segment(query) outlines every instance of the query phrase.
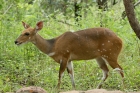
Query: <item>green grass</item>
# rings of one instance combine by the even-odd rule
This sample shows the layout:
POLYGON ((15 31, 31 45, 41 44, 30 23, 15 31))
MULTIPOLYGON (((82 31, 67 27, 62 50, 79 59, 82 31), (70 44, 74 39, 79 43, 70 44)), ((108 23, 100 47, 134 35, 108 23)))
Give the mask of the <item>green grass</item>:
MULTIPOLYGON (((37 13, 32 11, 35 14, 31 16, 27 16, 27 14, 30 14, 31 10, 35 10, 39 11, 39 7, 34 9, 30 8, 29 11, 22 9, 18 8, 19 15, 17 12, 13 13, 14 18, 10 18, 11 14, 7 14, 8 18, 4 18, 4 20, 0 20, 0 77, 0 92, 15 91, 23 86, 29 86, 33 85, 35 86, 39 86, 45 89, 50 93, 55 93, 55 88, 57 84, 58 76, 59 65, 45 54, 41 53, 35 46, 30 43, 23 45, 19 47, 14 44, 15 39, 18 37, 23 29, 21 22, 23 20, 35 27, 36 22, 40 20, 45 20, 44 24, 44 28, 38 33, 45 38, 52 38, 62 34, 63 32, 71 30, 77 30, 94 27, 100 27, 100 21, 102 21, 103 26, 109 28, 115 32, 123 41, 124 45, 121 53, 119 57, 119 64, 123 67, 125 75, 125 90, 122 86, 121 82, 121 78, 119 74, 113 71, 113 69, 109 67, 110 69, 109 76, 104 85, 103 84, 103 88, 110 90, 115 90, 136 91, 140 91, 140 57, 139 59, 140 53, 140 42, 132 30, 127 20, 128 19, 122 20, 121 17, 121 11, 125 8, 116 6, 111 11, 105 12, 98 11, 97 8, 90 7, 90 11, 88 9, 86 17, 83 17, 81 21, 79 26, 74 24, 74 18, 66 19, 66 17, 59 13, 56 17, 57 19, 65 21, 65 20, 73 26, 67 25, 58 21, 52 17, 48 18, 38 12, 37 13), (104 15, 101 20, 100 15, 104 15), (20 20, 16 19, 17 16, 20 20)), ((88 61, 77 61, 73 62, 74 64, 75 76, 76 90, 85 90, 92 89, 96 88, 102 77, 102 72, 94 60, 90 60, 88 61)), ((62 91, 72 90, 71 84, 70 79, 66 71, 62 81, 61 87, 62 91)))

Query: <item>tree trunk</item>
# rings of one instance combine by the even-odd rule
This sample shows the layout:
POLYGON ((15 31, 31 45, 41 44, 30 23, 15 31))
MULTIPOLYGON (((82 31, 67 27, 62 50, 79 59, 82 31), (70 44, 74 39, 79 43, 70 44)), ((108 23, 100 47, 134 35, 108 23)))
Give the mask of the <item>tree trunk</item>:
POLYGON ((75 14, 75 19, 77 23, 81 18, 82 17, 81 12, 81 8, 82 8, 80 4, 77 3, 77 1, 74 2, 75 14))
POLYGON ((112 5, 115 5, 117 3, 116 0, 113 0, 112 5))
POLYGON ((103 9, 104 11, 107 10, 108 6, 107 8, 107 0, 97 0, 98 6, 99 9, 103 9))
POLYGON ((133 0, 123 0, 124 4, 127 17, 132 28, 136 34, 136 35, 140 40, 140 26, 139 22, 138 22, 134 12, 134 9, 133 0))

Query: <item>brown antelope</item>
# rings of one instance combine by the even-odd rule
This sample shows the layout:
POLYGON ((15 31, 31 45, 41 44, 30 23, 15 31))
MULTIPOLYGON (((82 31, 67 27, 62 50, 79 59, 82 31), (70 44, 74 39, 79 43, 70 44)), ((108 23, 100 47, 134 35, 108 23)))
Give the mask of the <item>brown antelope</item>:
POLYGON ((20 45, 26 42, 32 42, 38 49, 52 58, 58 63, 60 64, 59 74, 59 78, 57 87, 60 88, 60 85, 63 74, 66 68, 69 75, 70 76, 73 88, 75 88, 74 77, 73 65, 72 60, 86 60, 93 59, 95 58, 100 68, 102 69, 103 73, 103 77, 97 88, 101 88, 102 85, 105 80, 107 79, 109 70, 107 66, 107 62, 113 69, 118 70, 122 77, 123 79, 124 75, 121 66, 117 63, 118 56, 122 48, 122 42, 120 38, 113 32, 110 30, 106 28, 98 27, 100 28, 93 28, 82 30, 75 32, 66 32, 63 34, 55 38, 51 39, 45 39, 40 36, 37 32, 41 30, 43 27, 43 22, 41 21, 37 23, 35 28, 30 27, 29 25, 23 22, 22 23, 25 29, 21 34, 15 41, 16 46, 17 45, 20 45))

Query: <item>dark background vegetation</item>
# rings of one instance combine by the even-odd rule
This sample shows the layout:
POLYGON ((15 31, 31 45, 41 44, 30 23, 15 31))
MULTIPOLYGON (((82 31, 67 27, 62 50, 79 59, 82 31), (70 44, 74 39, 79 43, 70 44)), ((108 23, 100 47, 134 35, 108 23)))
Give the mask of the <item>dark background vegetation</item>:
MULTIPOLYGON (((67 31, 75 31, 88 28, 97 27, 106 27, 114 31, 122 40, 124 44, 123 49, 119 57, 119 62, 124 69, 125 77, 125 88, 123 88, 120 75, 114 71, 110 68, 109 78, 108 78, 103 86, 103 88, 110 90, 138 91, 140 90, 140 42, 137 36, 132 29, 130 25, 126 16, 124 5, 122 0, 62 0, 1 0, 0 3, 0 92, 16 91, 18 89, 24 86, 39 86, 45 89, 50 93, 55 93, 55 88, 57 84, 58 76, 59 65, 46 55, 42 53, 33 45, 29 43, 25 45, 19 47, 14 44, 15 39, 16 39, 24 28, 21 23, 21 20, 35 27, 36 22, 40 21, 44 21, 44 28, 38 33, 45 38, 52 38, 62 34, 67 31)), ((78 90, 83 90, 94 89, 100 81, 102 77, 102 72, 94 60, 87 61, 74 61, 75 78, 76 88, 78 90)), ((69 76, 65 72, 65 76, 63 78, 61 87, 62 91, 71 90, 72 88, 69 76)), ((140 7, 138 4, 134 9, 137 20, 140 20, 140 7)), ((133 4, 137 4, 138 0, 134 0, 133 4)))

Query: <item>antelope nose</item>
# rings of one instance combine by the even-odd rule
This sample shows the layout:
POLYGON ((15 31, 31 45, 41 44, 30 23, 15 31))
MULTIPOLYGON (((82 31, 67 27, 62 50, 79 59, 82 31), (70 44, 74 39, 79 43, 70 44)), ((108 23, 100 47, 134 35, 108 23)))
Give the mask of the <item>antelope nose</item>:
POLYGON ((19 41, 15 41, 15 44, 19 43, 17 42, 19 41))

